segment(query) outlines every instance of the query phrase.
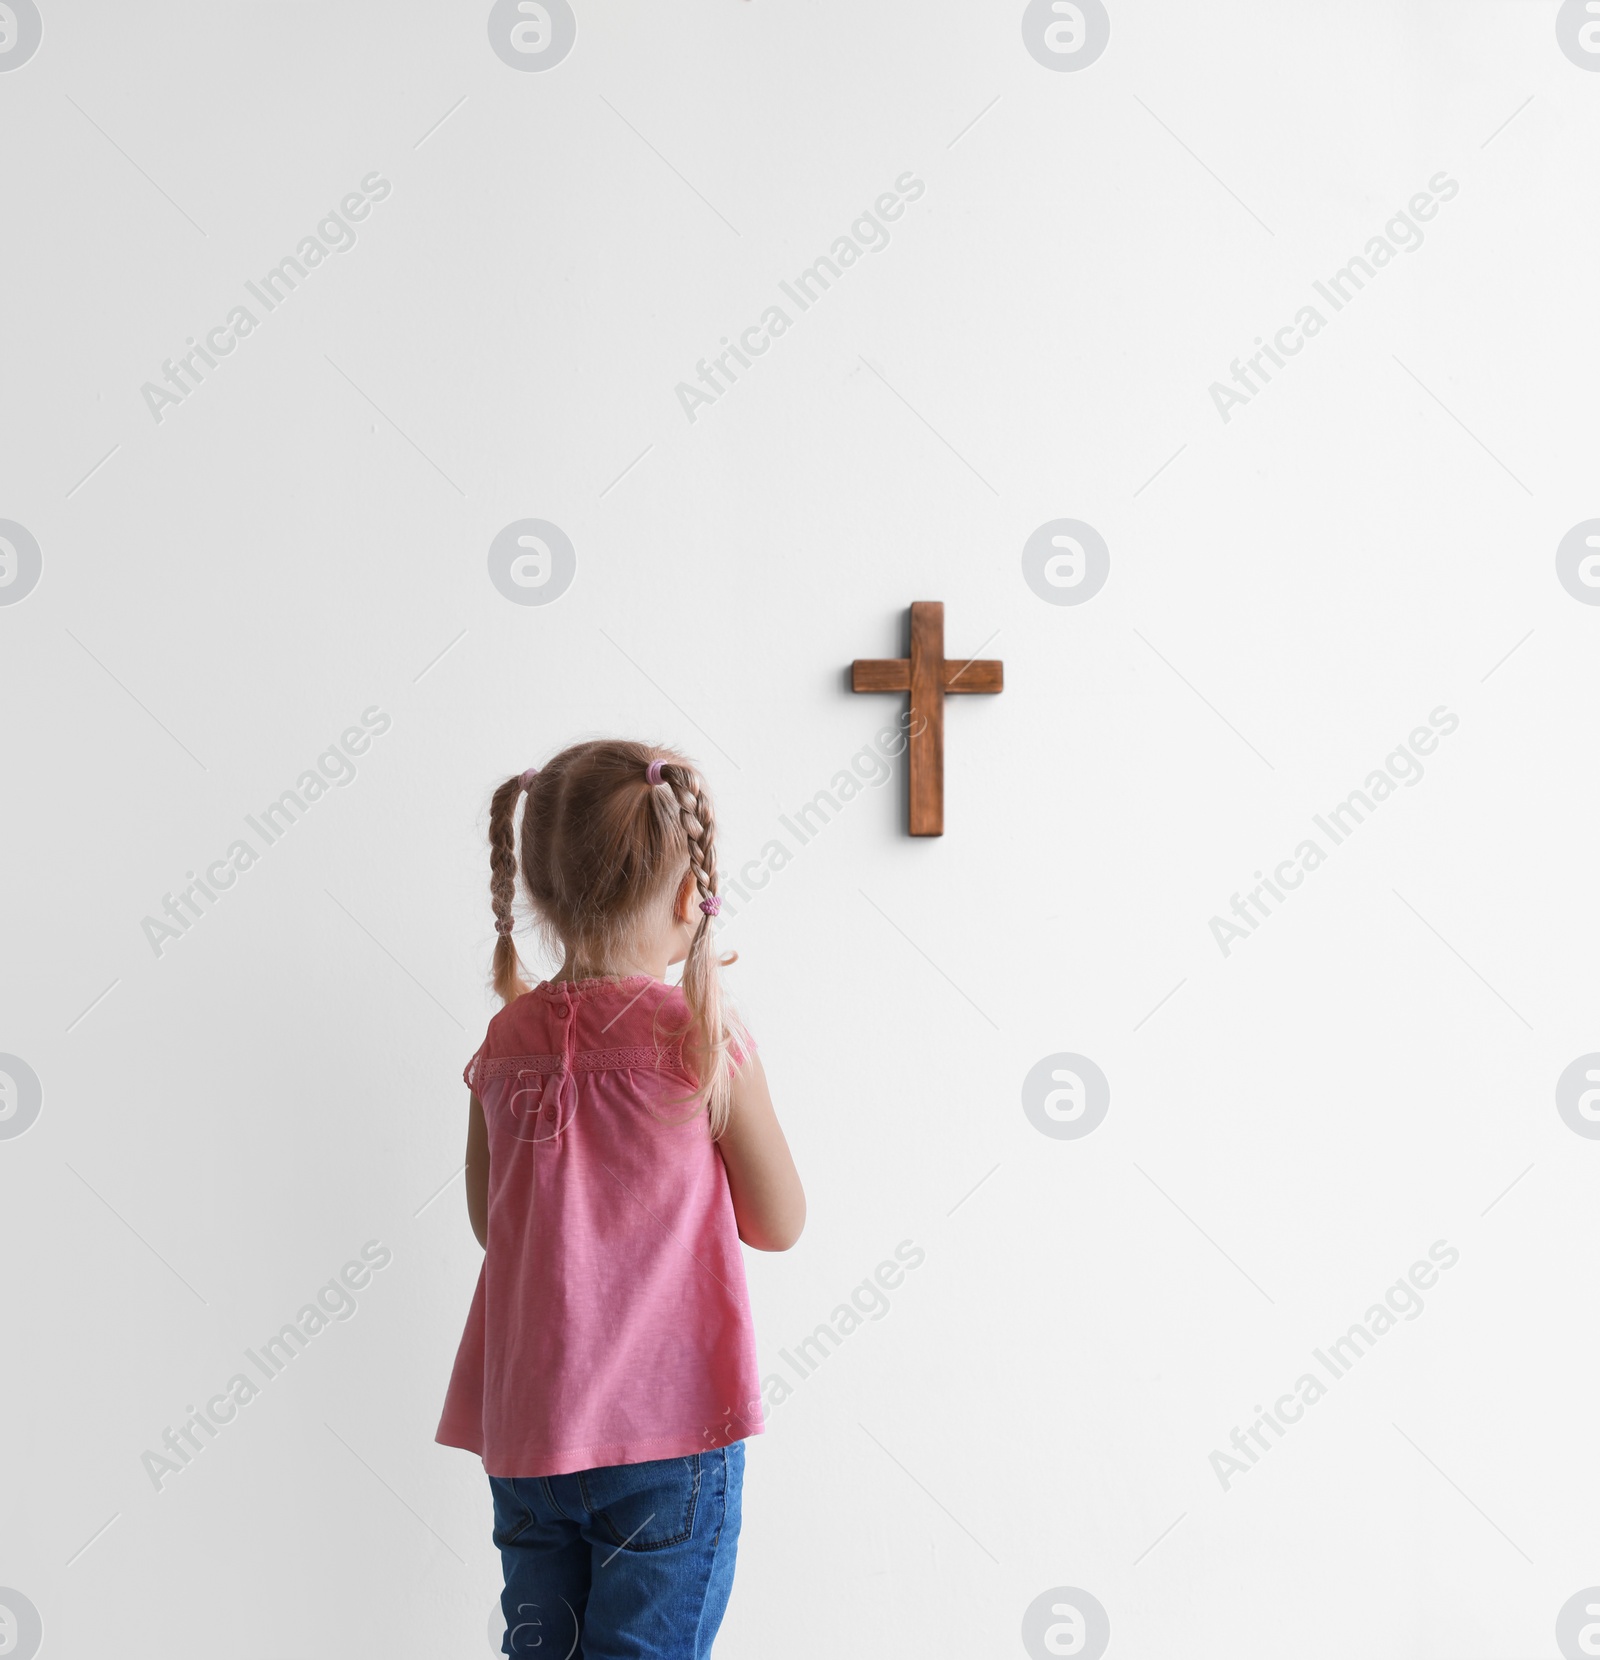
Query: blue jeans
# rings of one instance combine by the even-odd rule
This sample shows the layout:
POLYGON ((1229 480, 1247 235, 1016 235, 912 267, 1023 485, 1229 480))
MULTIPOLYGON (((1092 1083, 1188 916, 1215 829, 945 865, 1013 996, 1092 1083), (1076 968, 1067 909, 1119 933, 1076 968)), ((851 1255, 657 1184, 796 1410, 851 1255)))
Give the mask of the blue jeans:
POLYGON ((502 1555, 505 1585, 501 1604, 507 1624, 503 1653, 554 1660, 706 1660, 730 1596, 741 1517, 745 1443, 737 1441, 692 1455, 541 1477, 489 1477, 494 1501, 494 1540, 502 1555))

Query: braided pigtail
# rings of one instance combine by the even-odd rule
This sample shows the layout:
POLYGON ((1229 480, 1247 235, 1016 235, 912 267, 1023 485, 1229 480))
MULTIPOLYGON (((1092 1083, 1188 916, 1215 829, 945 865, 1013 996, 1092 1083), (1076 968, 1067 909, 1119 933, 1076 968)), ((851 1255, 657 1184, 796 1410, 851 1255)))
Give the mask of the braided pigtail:
POLYGON ((689 1011, 698 1082, 697 1098, 709 1113, 712 1137, 720 1137, 731 1119, 733 1072, 730 1056, 730 1032, 724 1015, 719 970, 721 964, 713 946, 712 914, 718 909, 714 813, 709 796, 695 770, 685 764, 667 762, 660 767, 660 777, 671 787, 686 840, 690 866, 702 912, 686 956, 681 986, 689 1011))
POLYGON ((489 826, 490 860, 490 887, 497 937, 493 959, 493 987, 504 1003, 509 1003, 529 989, 522 976, 520 960, 512 937, 517 866, 514 820, 517 802, 524 788, 523 778, 519 775, 502 784, 492 796, 489 826))

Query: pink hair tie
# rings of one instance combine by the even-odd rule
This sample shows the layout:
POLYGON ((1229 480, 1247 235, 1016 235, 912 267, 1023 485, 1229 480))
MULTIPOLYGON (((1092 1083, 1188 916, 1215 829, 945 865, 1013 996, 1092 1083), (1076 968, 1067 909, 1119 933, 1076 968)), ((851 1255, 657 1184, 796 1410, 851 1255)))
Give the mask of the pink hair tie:
POLYGON ((509 936, 514 930, 514 919, 508 916, 496 920, 495 928, 498 935, 509 936))
POLYGON ((520 775, 519 782, 522 791, 530 790, 534 781, 538 775, 540 769, 534 768, 529 768, 520 775))
POLYGON ((650 785, 658 785, 663 782, 662 775, 662 769, 666 763, 659 759, 651 762, 647 769, 647 780, 650 785))
POLYGON ((720 911, 722 901, 720 896, 714 895, 700 902, 699 907, 703 913, 709 916, 716 916, 720 911))

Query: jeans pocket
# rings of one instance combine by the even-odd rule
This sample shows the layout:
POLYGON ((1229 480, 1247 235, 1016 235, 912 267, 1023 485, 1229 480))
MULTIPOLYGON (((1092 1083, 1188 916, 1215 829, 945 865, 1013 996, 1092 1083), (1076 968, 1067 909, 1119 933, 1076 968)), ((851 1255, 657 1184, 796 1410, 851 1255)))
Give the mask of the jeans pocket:
POLYGON ((512 1544, 535 1518, 531 1507, 518 1491, 516 1478, 501 1478, 490 1476, 494 1515, 493 1541, 496 1547, 503 1550, 512 1544))
POLYGON ((658 1549, 682 1543, 692 1535, 702 1479, 702 1455, 698 1453, 687 1456, 591 1469, 577 1474, 584 1505, 599 1527, 618 1547, 637 1552, 658 1549))

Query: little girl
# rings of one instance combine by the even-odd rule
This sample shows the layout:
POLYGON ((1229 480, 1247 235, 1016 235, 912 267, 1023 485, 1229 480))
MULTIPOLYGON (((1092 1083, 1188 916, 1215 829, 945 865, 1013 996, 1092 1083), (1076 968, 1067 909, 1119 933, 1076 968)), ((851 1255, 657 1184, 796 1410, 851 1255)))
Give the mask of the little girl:
POLYGON ((481 1454, 493 1495, 495 1543, 503 1555, 505 1654, 592 1660, 700 1660, 709 1654, 729 1597, 740 1525, 745 1436, 763 1431, 752 1323, 739 1240, 759 1250, 788 1250, 803 1228, 805 1200, 752 1040, 722 1004, 711 920, 718 910, 712 804, 696 769, 680 755, 629 741, 576 744, 494 792, 489 826, 495 989, 504 1003, 464 1073, 471 1092, 466 1161, 468 1218, 486 1253, 435 1439, 481 1454), (537 924, 561 970, 529 990, 511 937, 518 862, 537 924), (683 961, 681 990, 664 976, 683 961), (525 792, 519 838, 512 819, 525 792))

